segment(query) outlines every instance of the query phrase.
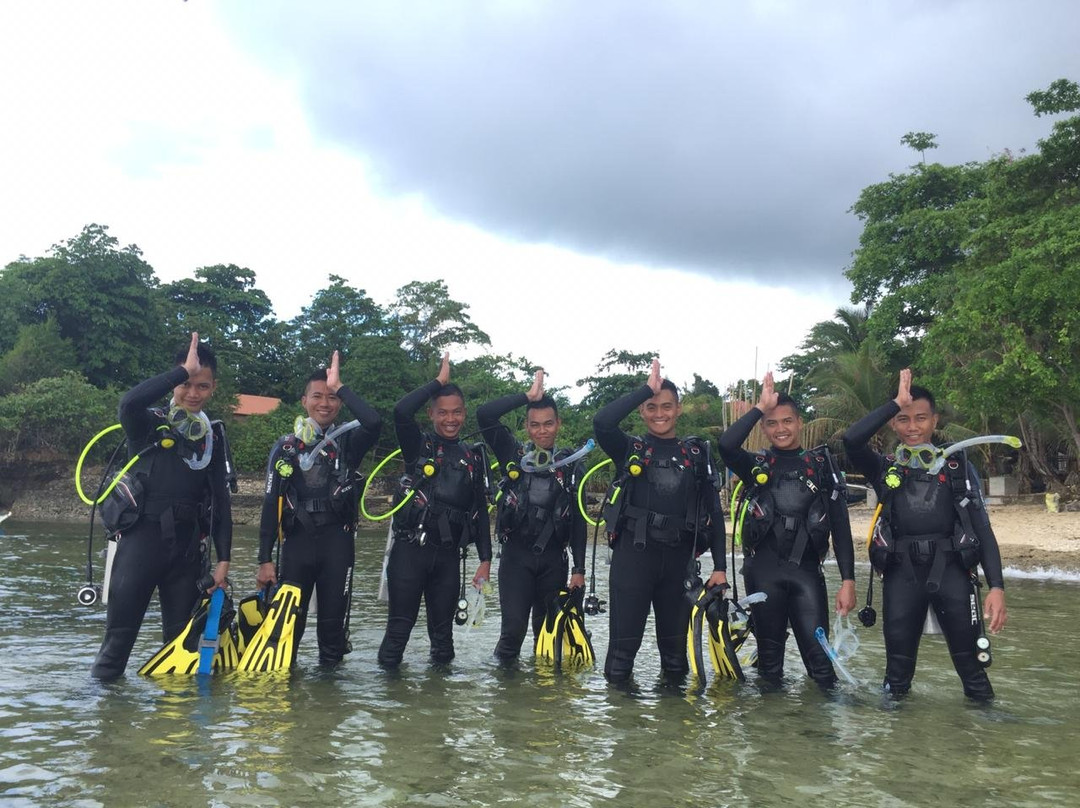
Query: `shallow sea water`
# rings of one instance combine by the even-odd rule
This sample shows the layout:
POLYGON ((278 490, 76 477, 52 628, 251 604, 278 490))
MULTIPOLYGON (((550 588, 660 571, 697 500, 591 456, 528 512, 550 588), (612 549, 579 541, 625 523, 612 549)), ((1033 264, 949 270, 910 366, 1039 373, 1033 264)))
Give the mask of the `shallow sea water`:
MULTIPOLYGON (((1010 626, 994 642, 991 676, 999 699, 989 708, 965 702, 941 638, 924 639, 913 693, 902 703, 887 702, 878 691, 884 655, 879 627, 858 630, 862 648, 848 666, 861 683, 825 696, 807 680, 791 643, 786 684, 780 692, 763 692, 753 683, 712 682, 701 696, 661 684, 655 649, 648 632, 630 690, 610 688, 599 670, 559 674, 536 665, 528 653, 514 669, 501 669, 490 656, 498 634, 497 595, 488 596, 486 622, 478 629, 457 629, 458 657, 445 669, 430 666, 421 622, 398 674, 383 673, 373 662, 386 614, 375 596, 384 535, 360 534, 352 626, 353 652, 339 669, 328 673, 315 666, 314 636, 305 637, 297 670, 284 674, 144 679, 133 671, 158 648, 161 623, 153 603, 125 679, 104 686, 87 675, 104 627, 104 607, 83 608, 74 601, 85 563, 85 530, 80 526, 9 522, 0 529, 0 806, 273 806, 318 805, 520 806, 842 805, 861 806, 988 805, 1035 806, 1080 804, 1080 683, 1076 625, 1080 622, 1080 585, 1069 577, 1008 579, 1010 626)), ((237 533, 233 577, 236 584, 253 578, 255 536, 251 531, 237 533)), ((598 656, 606 651, 606 616, 589 619, 598 656)), ((607 590, 603 550, 598 565, 601 594, 607 590)), ((859 570, 860 602, 865 593, 866 568, 859 570)))

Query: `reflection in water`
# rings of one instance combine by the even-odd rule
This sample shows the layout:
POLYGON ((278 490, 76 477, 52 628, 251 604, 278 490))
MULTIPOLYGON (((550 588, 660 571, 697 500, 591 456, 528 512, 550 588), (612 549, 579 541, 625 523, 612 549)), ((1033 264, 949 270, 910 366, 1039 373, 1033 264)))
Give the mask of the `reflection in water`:
MULTIPOLYGON (((425 642, 412 643, 400 673, 385 673, 373 663, 386 612, 375 596, 382 541, 360 537, 353 618, 354 651, 337 671, 320 671, 311 639, 301 648, 299 669, 290 673, 144 678, 133 675, 110 685, 92 681, 87 672, 103 630, 104 612, 75 606, 84 536, 81 528, 18 529, 0 543, 8 562, 0 590, 0 803, 6 805, 402 805, 475 806, 799 805, 1071 804, 1080 785, 1073 762, 1080 748, 1074 728, 1080 716, 1077 652, 1057 634, 1080 617, 1076 584, 1010 581, 1010 630, 996 641, 992 677, 1000 699, 989 708, 967 705, 940 638, 924 640, 912 696, 899 704, 884 701, 877 690, 883 656, 879 631, 860 631, 862 647, 850 666, 862 685, 824 694, 803 676, 794 647, 784 686, 767 692, 753 682, 711 681, 702 695, 661 683, 655 650, 645 643, 631 687, 609 689, 598 670, 558 674, 526 657, 516 665, 501 667, 490 657, 499 631, 495 608, 480 629, 459 632, 455 662, 441 668, 427 664, 425 642)), ((254 569, 254 537, 238 537, 234 574, 254 569)), ((135 648, 133 667, 156 650, 157 633, 148 629, 135 648)), ((603 617, 588 620, 600 655, 607 647, 603 617)))

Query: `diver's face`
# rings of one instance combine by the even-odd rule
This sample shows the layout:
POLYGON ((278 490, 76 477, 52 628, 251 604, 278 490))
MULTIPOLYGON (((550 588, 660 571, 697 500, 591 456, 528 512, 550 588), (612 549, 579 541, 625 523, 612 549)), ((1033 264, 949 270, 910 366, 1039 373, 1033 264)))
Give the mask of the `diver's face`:
POLYGON ((900 412, 890 422, 893 429, 902 443, 912 446, 932 443, 933 433, 938 425, 938 415, 931 410, 930 402, 926 399, 917 399, 902 408, 900 412))
POLYGON ((800 417, 793 407, 788 404, 783 404, 774 408, 764 415, 762 419, 762 428, 767 438, 775 449, 790 450, 800 447, 802 422, 800 417))
POLYGON ((326 382, 315 380, 308 383, 305 394, 301 399, 301 403, 307 414, 311 418, 323 429, 331 425, 336 419, 340 411, 342 403, 340 398, 329 390, 326 382))
POLYGON ((553 448, 561 425, 561 420, 556 416, 554 408, 540 408, 528 409, 526 415, 526 430, 530 440, 539 448, 549 450, 553 448))
POLYGON ((449 439, 457 439, 464 424, 466 414, 466 410, 463 399, 456 395, 447 395, 436 398, 428 408, 428 414, 432 421, 435 432, 441 437, 449 439))
POLYGON ((681 412, 681 405, 677 400, 674 393, 667 389, 662 389, 639 407, 639 413, 643 419, 648 430, 654 437, 667 438, 675 437, 677 420, 681 412))
POLYGON ((198 413, 203 409, 205 404, 211 397, 216 387, 216 381, 210 368, 202 367, 199 371, 178 386, 174 387, 173 396, 176 405, 191 413, 198 413))

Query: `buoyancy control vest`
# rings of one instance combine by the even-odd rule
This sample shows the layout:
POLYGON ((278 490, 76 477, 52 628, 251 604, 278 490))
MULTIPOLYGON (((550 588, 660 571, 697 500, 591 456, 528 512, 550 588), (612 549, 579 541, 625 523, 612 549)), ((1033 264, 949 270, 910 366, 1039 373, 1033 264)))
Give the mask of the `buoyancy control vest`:
POLYGON ((621 473, 612 483, 605 497, 602 513, 610 544, 614 545, 623 536, 631 537, 635 547, 642 549, 648 541, 675 546, 687 541, 695 542, 695 552, 702 552, 708 545, 707 530, 711 514, 708 506, 709 486, 719 487, 719 479, 712 462, 708 440, 692 437, 670 441, 661 441, 647 435, 631 438, 627 457, 623 460, 621 473))
POLYGON ((763 542, 774 541, 778 557, 797 565, 801 563, 807 550, 812 548, 819 564, 827 556, 830 531, 829 503, 842 496, 846 498, 846 486, 831 454, 825 445, 801 452, 799 456, 781 455, 769 449, 754 454, 753 479, 747 483, 746 513, 742 521, 742 543, 751 554, 763 542))
MULTIPOLYGON (((578 476, 578 465, 572 462, 549 470, 524 471, 519 469, 516 479, 508 471, 500 482, 497 500, 496 533, 500 542, 522 540, 535 554, 542 554, 554 538, 560 549, 566 548, 570 540, 572 511, 578 476)), ((551 457, 552 465, 570 456, 574 450, 563 448, 555 451, 551 457)), ((518 447, 518 461, 532 448, 531 444, 518 447)))
POLYGON ((346 442, 326 442, 309 464, 299 462, 300 456, 315 447, 306 444, 294 434, 280 438, 272 471, 280 480, 281 487, 283 527, 288 534, 301 530, 310 532, 321 526, 333 523, 341 524, 348 530, 354 530, 358 516, 358 497, 363 483, 358 470, 350 467, 345 448, 346 442))
POLYGON ((477 513, 485 505, 485 493, 488 489, 487 456, 484 445, 443 440, 433 433, 424 433, 423 453, 412 463, 406 465, 406 472, 400 481, 395 504, 411 494, 410 500, 393 516, 394 538, 423 543, 433 540, 445 545, 455 544, 462 547, 475 540, 478 527, 477 513))
POLYGON ((232 465, 223 424, 219 421, 211 422, 211 433, 193 441, 171 428, 164 410, 155 408, 150 411, 158 422, 146 438, 141 460, 123 475, 101 505, 101 518, 110 536, 116 536, 132 530, 138 523, 148 521, 160 523, 163 538, 169 540, 196 538, 201 533, 209 533, 214 493, 211 484, 212 452, 221 451, 225 459, 227 476, 231 474, 232 465), (204 462, 196 470, 190 465, 194 457, 204 462))
POLYGON ((980 541, 972 523, 971 511, 982 507, 981 492, 971 489, 966 454, 960 452, 949 457, 940 471, 933 475, 924 469, 900 465, 893 454, 885 457, 888 462, 879 481, 882 509, 874 527, 869 549, 871 564, 882 573, 894 558, 901 562, 914 580, 913 564, 932 564, 926 585, 932 592, 939 585, 946 560, 953 556, 967 569, 975 567, 981 559, 980 541))

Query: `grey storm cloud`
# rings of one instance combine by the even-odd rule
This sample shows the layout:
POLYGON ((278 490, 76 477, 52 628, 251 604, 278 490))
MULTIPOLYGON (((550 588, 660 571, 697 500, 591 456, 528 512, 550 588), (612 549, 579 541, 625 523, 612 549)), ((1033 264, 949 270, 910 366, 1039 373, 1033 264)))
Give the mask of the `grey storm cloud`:
POLYGON ((313 128, 319 136, 363 154, 384 194, 420 194, 442 214, 518 240, 551 243, 620 260, 791 284, 839 283, 861 228, 849 209, 863 188, 913 164, 919 157, 898 143, 909 130, 935 131, 941 147, 929 157, 947 162, 981 160, 1006 148, 1031 148, 1050 125, 1033 117, 1022 97, 1060 77, 1080 78, 1075 37, 1080 28, 1080 5, 1069 0, 1017 3, 994 0, 903 2, 635 2, 612 0, 581 2, 379 2, 232 7, 230 27, 247 48, 299 83, 313 128))

